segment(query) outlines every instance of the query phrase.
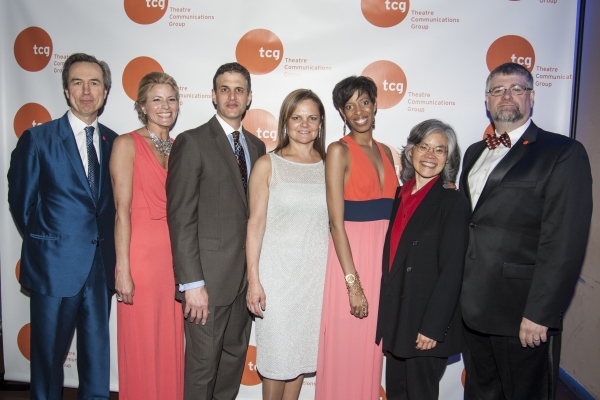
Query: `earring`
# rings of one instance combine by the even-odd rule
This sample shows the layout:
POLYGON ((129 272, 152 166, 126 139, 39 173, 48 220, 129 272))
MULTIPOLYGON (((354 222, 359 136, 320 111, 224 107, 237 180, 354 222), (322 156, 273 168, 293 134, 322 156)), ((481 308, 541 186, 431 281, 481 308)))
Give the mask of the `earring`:
POLYGON ((346 119, 344 118, 343 134, 344 137, 346 134, 346 127, 347 129, 346 119))
POLYGON ((319 126, 318 134, 317 138, 321 139, 319 138, 321 138, 321 134, 322 126, 319 126))
POLYGON ((372 129, 375 129, 375 117, 373 117, 372 129))

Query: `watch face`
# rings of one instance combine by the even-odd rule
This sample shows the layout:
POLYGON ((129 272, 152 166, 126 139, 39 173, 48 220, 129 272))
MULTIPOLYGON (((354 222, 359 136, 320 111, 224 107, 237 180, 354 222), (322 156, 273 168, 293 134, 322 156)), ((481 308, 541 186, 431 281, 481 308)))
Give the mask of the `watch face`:
POLYGON ((346 282, 351 284, 355 282, 356 279, 354 275, 350 274, 345 277, 346 282))

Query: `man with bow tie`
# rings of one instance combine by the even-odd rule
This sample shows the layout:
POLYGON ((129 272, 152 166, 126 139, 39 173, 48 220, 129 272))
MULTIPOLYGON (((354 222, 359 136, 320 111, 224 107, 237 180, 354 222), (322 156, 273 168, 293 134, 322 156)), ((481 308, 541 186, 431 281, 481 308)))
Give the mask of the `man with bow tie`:
POLYGON ((466 374, 465 399, 554 399, 559 365, 563 313, 569 295, 577 280, 586 248, 592 210, 592 179, 587 153, 580 143, 567 137, 541 130, 530 119, 535 97, 533 77, 527 69, 516 63, 505 63, 490 72, 486 85, 486 105, 495 127, 495 134, 470 146, 466 152, 459 187, 471 203, 470 237, 466 258, 461 301, 467 347, 465 354, 466 374))

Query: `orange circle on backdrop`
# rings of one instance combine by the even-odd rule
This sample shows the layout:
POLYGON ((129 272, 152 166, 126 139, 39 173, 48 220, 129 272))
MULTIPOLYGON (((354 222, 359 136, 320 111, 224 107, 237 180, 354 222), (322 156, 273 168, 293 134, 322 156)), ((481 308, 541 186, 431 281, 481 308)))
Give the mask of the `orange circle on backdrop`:
POLYGON ((390 108, 398 104, 403 98, 406 92, 407 86, 407 79, 403 70, 393 62, 385 60, 382 60, 373 62, 362 71, 361 75, 369 77, 373 79, 377 86, 377 105, 378 109, 385 109, 390 108))
POLYGON ((262 381, 258 374, 256 367, 256 347, 249 344, 248 348, 245 362, 241 384, 247 386, 252 386, 260 384, 262 381))
POLYGON ((385 28, 395 26, 404 20, 408 14, 410 6, 410 0, 361 0, 361 9, 363 14, 367 21, 376 26, 385 28))
POLYGON ((274 149, 278 145, 277 127, 278 121, 270 112, 260 109, 253 109, 247 111, 243 119, 243 128, 252 133, 264 142, 266 147, 266 151, 268 152, 274 149))
POLYGON ((21 260, 20 258, 17 262, 15 270, 16 278, 18 282, 20 278, 20 268, 21 260))
POLYGON ((168 0, 124 0, 124 8, 127 15, 133 22, 146 25, 154 23, 161 19, 167 11, 168 5, 168 0))
POLYGON ((134 101, 137 101, 137 92, 139 83, 143 76, 150 72, 164 72, 162 66, 155 60, 149 57, 141 56, 130 61, 126 66, 123 72, 122 79, 122 83, 124 90, 128 97, 134 101))
POLYGON ((492 43, 488 50, 486 57, 486 61, 488 69, 490 72, 499 65, 509 62, 514 62, 524 66, 526 68, 531 72, 533 70, 535 63, 535 52, 532 46, 525 38, 514 35, 508 35, 499 38, 492 43))
POLYGON ((483 139, 485 139, 488 134, 494 135, 495 133, 495 129, 493 125, 491 124, 489 124, 485 130, 483 135, 483 139))
POLYGON ((53 47, 52 41, 48 33, 40 27, 29 27, 20 32, 16 38, 14 44, 14 55, 16 60, 20 67, 27 71, 34 72, 40 71, 47 66, 51 58, 53 47))
POLYGON ((30 360, 30 340, 31 332, 30 323, 26 323, 20 330, 17 336, 17 344, 20 351, 24 357, 28 360, 30 360))
POLYGON ((15 134, 19 138, 25 130, 49 121, 51 121, 51 117, 48 111, 41 105, 37 103, 27 103, 20 108, 15 115, 13 125, 15 134))
POLYGON ((283 58, 283 45, 279 38, 272 32, 265 29, 256 29, 246 33, 239 41, 236 47, 236 56, 237 62, 247 68, 250 73, 258 75, 269 73, 279 66, 283 58))

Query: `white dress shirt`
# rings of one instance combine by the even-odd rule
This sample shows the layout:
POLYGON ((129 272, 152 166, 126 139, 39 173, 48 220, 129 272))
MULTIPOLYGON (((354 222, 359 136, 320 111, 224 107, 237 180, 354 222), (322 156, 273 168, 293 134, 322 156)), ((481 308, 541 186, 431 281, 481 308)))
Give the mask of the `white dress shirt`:
POLYGON ((86 175, 88 175, 88 162, 87 145, 85 127, 90 126, 94 127, 93 137, 92 138, 94 147, 99 161, 100 161, 99 146, 100 146, 99 137, 98 122, 97 118, 89 125, 82 121, 73 114, 70 109, 67 114, 69 122, 73 132, 86 175))
MULTIPOLYGON (((489 177, 491 173, 510 150, 510 149, 501 144, 493 150, 484 149, 481 155, 475 163, 469 173, 468 178, 472 207, 474 209, 489 177)), ((531 122, 530 118, 526 123, 518 128, 510 132, 507 132, 513 145, 518 142, 522 135, 529 126, 531 122)), ((499 135, 505 132, 495 132, 499 135)))

